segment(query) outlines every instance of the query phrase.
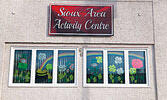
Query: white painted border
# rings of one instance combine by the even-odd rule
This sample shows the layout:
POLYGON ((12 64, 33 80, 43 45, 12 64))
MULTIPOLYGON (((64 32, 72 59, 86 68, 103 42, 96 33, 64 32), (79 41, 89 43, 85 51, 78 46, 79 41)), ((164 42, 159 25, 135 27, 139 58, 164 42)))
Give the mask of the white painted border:
POLYGON ((11 47, 10 65, 9 72, 9 81, 8 83, 9 87, 77 87, 78 85, 78 78, 77 74, 79 73, 77 73, 78 67, 77 69, 78 64, 77 62, 78 52, 77 54, 78 50, 77 48, 63 47, 11 47), (52 83, 35 83, 35 72, 36 66, 35 68, 36 64, 36 54, 37 50, 52 50, 54 51, 53 68, 53 79, 52 83), (74 81, 75 79, 74 83, 57 83, 57 70, 58 54, 58 50, 74 50, 75 52, 75 72, 74 72, 75 74, 74 81), (30 83, 13 83, 13 76, 14 64, 14 60, 15 50, 32 50, 31 67, 31 76, 30 83))
POLYGON ((149 66, 149 61, 148 63, 149 55, 148 50, 150 49, 146 48, 129 48, 131 47, 127 48, 89 48, 85 47, 83 50, 84 55, 83 58, 84 59, 83 62, 83 87, 150 87, 149 66), (103 51, 103 60, 104 64, 103 69, 105 71, 103 75, 104 75, 104 78, 106 78, 104 82, 104 84, 97 84, 91 83, 87 84, 86 81, 86 57, 87 59, 86 54, 87 56, 86 52, 89 51, 103 51), (107 52, 109 51, 124 51, 124 59, 125 63, 124 61, 125 71, 125 84, 108 84, 108 69, 107 64, 108 66, 108 57, 106 53, 107 52), (145 53, 145 59, 146 75, 146 84, 130 84, 129 81, 129 51, 144 51, 145 53))

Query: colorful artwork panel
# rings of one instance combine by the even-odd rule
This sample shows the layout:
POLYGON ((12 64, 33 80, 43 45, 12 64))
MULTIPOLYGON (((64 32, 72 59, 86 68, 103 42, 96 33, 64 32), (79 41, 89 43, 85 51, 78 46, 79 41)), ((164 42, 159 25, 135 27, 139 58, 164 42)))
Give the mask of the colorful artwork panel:
POLYGON ((53 50, 37 50, 36 57, 36 72, 35 79, 35 83, 52 83, 52 79, 53 67, 53 50))
POLYGON ((31 80, 30 74, 31 76, 31 65, 32 55, 32 51, 30 50, 15 50, 14 63, 14 68, 13 79, 13 83, 30 83, 30 78, 31 80))
POLYGON ((108 51, 108 83, 113 84, 124 84, 125 82, 125 74, 124 59, 124 52, 122 51, 108 51))
POLYGON ((87 83, 103 83, 103 51, 87 51, 87 69, 86 67, 87 73, 87 83))
POLYGON ((75 75, 75 51, 73 50, 59 50, 58 53, 58 60, 57 75, 57 83, 74 83, 75 75))
POLYGON ((146 71, 145 56, 145 52, 143 51, 129 51, 129 78, 130 84, 146 84, 146 71))

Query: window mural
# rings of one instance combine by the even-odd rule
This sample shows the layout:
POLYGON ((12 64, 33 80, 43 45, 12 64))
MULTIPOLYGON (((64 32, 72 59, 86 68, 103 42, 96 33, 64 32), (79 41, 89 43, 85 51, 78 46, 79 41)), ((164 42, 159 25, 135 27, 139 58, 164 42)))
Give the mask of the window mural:
POLYGON ((125 71, 124 66, 124 52, 122 51, 108 51, 108 83, 113 83, 111 84, 117 83, 121 83, 121 84, 125 83, 125 75, 124 71, 125 73, 124 69, 125 71))
POLYGON ((75 73, 74 75, 75 69, 75 51, 73 50, 58 50, 58 60, 57 75, 57 83, 74 83, 75 73))
POLYGON ((36 57, 36 70, 35 83, 52 83, 52 79, 53 67, 53 50, 37 50, 36 57))
POLYGON ((87 51, 87 57, 86 55, 87 59, 87 70, 86 68, 87 72, 87 83, 103 83, 103 51, 87 51))
POLYGON ((13 83, 30 83, 31 67, 32 51, 30 50, 15 50, 14 63, 14 68, 13 79, 13 83))
MULTIPOLYGON (((10 66, 12 70, 10 70, 9 86, 20 86, 17 84, 13 84, 16 83, 31 83, 29 84, 25 84, 25 86, 36 86, 38 82, 39 83, 49 83, 47 86, 55 86, 59 84, 64 85, 76 85, 76 76, 75 78, 76 72, 76 57, 75 52, 76 54, 76 49, 61 49, 43 50, 34 48, 27 50, 24 48, 21 50, 11 48, 12 53, 11 58, 11 62, 10 66), (56 78, 55 76, 55 81, 53 81, 53 73, 57 74, 56 78), (31 81, 31 77, 35 78, 35 81, 31 81), (32 57, 37 57, 33 60, 32 57), (55 63, 53 58, 55 58, 55 63), (55 50, 56 52, 53 51, 55 50), (53 53, 58 53, 56 54, 53 53)), ((111 49, 96 49, 98 50, 92 49, 84 49, 86 54, 84 54, 84 73, 83 73, 85 77, 84 82, 84 86, 109 86, 115 86, 116 84, 127 87, 132 85, 145 86, 149 86, 148 81, 147 83, 148 78, 147 63, 147 58, 145 58, 149 55, 147 54, 146 49, 140 50, 134 50, 122 49, 115 51, 111 49), (125 76, 125 74, 130 76, 130 77, 125 76), (105 58, 105 61, 102 60, 105 58), (128 79, 129 78, 129 80, 125 80, 128 79)), ((24 87, 24 84, 20 84, 23 85, 24 87)))
POLYGON ((129 51, 129 78, 130 84, 145 84, 146 82, 146 72, 145 57, 145 52, 143 51, 129 51))

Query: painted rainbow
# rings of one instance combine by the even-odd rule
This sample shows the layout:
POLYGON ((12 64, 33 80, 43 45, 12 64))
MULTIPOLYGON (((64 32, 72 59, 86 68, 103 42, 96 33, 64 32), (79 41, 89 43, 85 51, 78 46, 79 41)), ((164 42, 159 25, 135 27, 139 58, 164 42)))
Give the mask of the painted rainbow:
POLYGON ((75 56, 75 54, 73 53, 60 53, 58 57, 66 57, 75 56))
POLYGON ((109 55, 120 55, 120 56, 123 56, 123 52, 121 51, 121 52, 113 52, 113 51, 110 51, 108 52, 109 55), (122 53, 121 52, 122 52, 122 53))
POLYGON ((51 57, 46 58, 41 65, 39 69, 44 70, 46 66, 46 65, 49 61, 53 59, 53 56, 49 56, 51 57))
POLYGON ((129 53, 129 56, 136 57, 141 59, 144 60, 144 57, 143 56, 132 53, 129 53))
POLYGON ((102 56, 103 54, 101 51, 99 52, 89 52, 88 51, 87 56, 102 56))

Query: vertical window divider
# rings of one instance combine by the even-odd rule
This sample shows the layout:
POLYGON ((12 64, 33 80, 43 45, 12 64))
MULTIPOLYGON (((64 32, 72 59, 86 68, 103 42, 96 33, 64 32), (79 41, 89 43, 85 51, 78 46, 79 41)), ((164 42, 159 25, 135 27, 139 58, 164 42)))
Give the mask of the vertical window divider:
POLYGON ((125 62, 124 60, 125 64, 125 85, 128 86, 129 84, 129 63, 128 50, 125 50, 124 53, 124 58, 125 62))
POLYGON ((10 70, 9 77, 9 85, 12 85, 13 81, 13 77, 14 67, 14 60, 15 50, 12 46, 11 51, 10 64, 10 68, 9 72, 10 70))
POLYGON ((30 84, 34 85, 35 83, 35 73, 36 75, 35 71, 36 67, 35 68, 36 62, 36 49, 32 49, 32 58, 31 71, 31 80, 30 84))
POLYGON ((103 77, 104 81, 104 84, 107 85, 108 85, 108 74, 107 76, 108 72, 107 70, 108 68, 107 64, 108 66, 107 61, 108 63, 107 54, 107 50, 103 50, 103 57, 104 59, 103 60, 104 64, 103 62, 103 67, 104 79, 103 77))
POLYGON ((54 58, 53 65, 53 84, 56 85, 57 83, 57 71, 58 67, 57 69, 58 63, 58 50, 56 50, 58 49, 54 50, 54 55, 53 60, 54 58))
POLYGON ((147 48, 145 51, 145 58, 146 70, 146 83, 148 87, 150 84, 149 80, 150 80, 149 65, 148 66, 149 60, 149 53, 147 48), (147 57, 147 55, 148 55, 148 56, 147 57))
POLYGON ((75 62, 75 66, 74 77, 75 75, 74 82, 74 83, 77 87, 78 85, 78 72, 77 70, 78 68, 77 69, 78 65, 77 61, 78 63, 77 57, 78 59, 78 52, 77 54, 78 50, 79 49, 75 49, 75 60, 74 58, 75 62))
POLYGON ((86 63, 87 65, 86 56, 86 51, 87 51, 84 47, 83 52, 83 63, 84 61, 83 66, 84 66, 83 69, 83 85, 86 86, 86 82, 87 74, 86 76, 87 71, 86 73, 86 66, 87 68, 86 63))

